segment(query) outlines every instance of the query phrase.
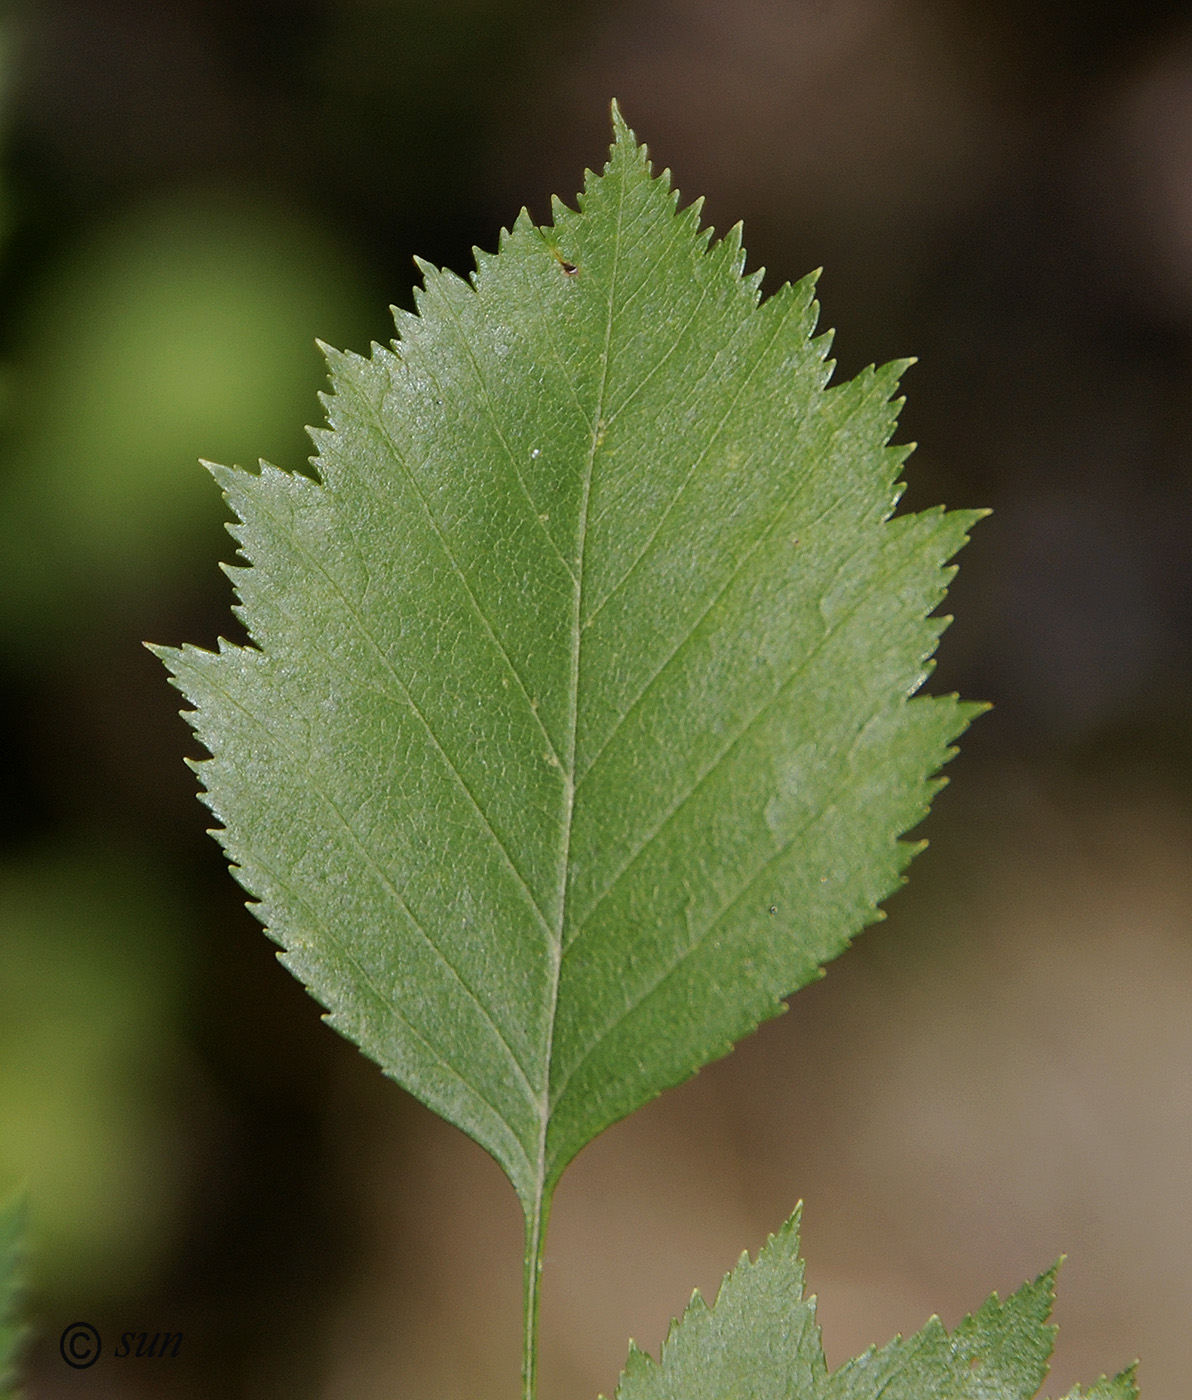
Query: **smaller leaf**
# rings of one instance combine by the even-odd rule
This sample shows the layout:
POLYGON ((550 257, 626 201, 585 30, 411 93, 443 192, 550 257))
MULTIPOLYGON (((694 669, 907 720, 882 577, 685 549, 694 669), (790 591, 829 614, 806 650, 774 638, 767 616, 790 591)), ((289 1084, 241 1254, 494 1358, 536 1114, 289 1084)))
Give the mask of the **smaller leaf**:
MULTIPOLYGON (((995 1293, 950 1334, 935 1316, 912 1338, 897 1338, 881 1349, 872 1348, 829 1375, 815 1318, 815 1299, 803 1297, 804 1267, 799 1254, 799 1208, 779 1232, 770 1238, 755 1262, 743 1255, 736 1269, 725 1277, 712 1308, 696 1290, 681 1320, 672 1324, 658 1363, 632 1343, 615 1400, 880 1400, 1031 1400, 1045 1379, 1057 1329, 1048 1321, 1054 1302, 1055 1267, 1002 1302, 995 1293)), ((1065 1400, 1138 1400, 1132 1367, 1111 1380, 1103 1377, 1087 1392, 1075 1387, 1065 1400)))
POLYGON ((0 1207, 0 1400, 14 1400, 17 1395, 16 1358, 26 1331, 19 1319, 17 1304, 23 1287, 22 1261, 27 1213, 24 1200, 19 1199, 0 1207))
POLYGON ((736 1269, 725 1277, 712 1309, 696 1289, 681 1320, 672 1324, 658 1363, 631 1342, 628 1362, 617 1387, 616 1400, 785 1400, 798 1400, 822 1394, 827 1375, 813 1299, 803 1299, 804 1266, 799 1254, 800 1206, 775 1236, 771 1236, 754 1263, 743 1253, 736 1269))

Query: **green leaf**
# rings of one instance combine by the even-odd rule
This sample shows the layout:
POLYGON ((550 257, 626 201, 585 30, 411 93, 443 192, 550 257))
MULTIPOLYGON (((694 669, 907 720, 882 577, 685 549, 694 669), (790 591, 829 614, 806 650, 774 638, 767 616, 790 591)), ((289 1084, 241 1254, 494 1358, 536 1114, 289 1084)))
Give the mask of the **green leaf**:
POLYGON ((812 278, 760 301, 760 272, 745 277, 739 228, 715 244, 614 111, 615 143, 603 175, 589 175, 578 213, 556 202, 553 226, 537 229, 524 212, 468 282, 426 266, 416 314, 396 313, 400 341, 365 358, 330 351, 329 428, 315 432, 317 481, 263 464, 259 473, 212 467, 240 523, 232 531, 251 567, 230 568, 253 645, 161 650, 211 758, 197 765, 225 849, 287 966, 327 1008, 329 1021, 406 1088, 482 1144, 504 1168, 522 1201, 535 1258, 553 1185, 571 1158, 603 1128, 730 1049, 872 921, 916 848, 896 838, 923 818, 953 741, 980 707, 949 697, 908 699, 929 673, 951 558, 979 511, 893 516, 906 448, 894 448, 896 364, 829 389, 828 338, 813 339, 812 278))
MULTIPOLYGON (((1056 1330, 1048 1321, 1054 1302, 1055 1268, 1001 1302, 995 1294, 950 1334, 935 1317, 917 1334, 868 1351, 829 1375, 815 1318, 815 1299, 803 1297, 804 1269, 799 1254, 799 1209, 781 1230, 770 1238, 755 1262, 743 1255, 736 1269, 726 1276, 711 1309, 697 1290, 680 1321, 672 1324, 658 1363, 631 1343, 628 1361, 616 1391, 616 1400, 880 1400, 1030 1400, 1045 1380, 1056 1330)), ((1067 1400, 1136 1400, 1132 1368, 1110 1381, 1103 1378, 1088 1393, 1073 1389, 1067 1400)))
POLYGON ((0 1400, 15 1400, 17 1380, 16 1365, 19 1350, 26 1331, 20 1320, 18 1306, 23 1287, 22 1260, 27 1214, 24 1201, 19 1199, 0 1207, 0 1400))

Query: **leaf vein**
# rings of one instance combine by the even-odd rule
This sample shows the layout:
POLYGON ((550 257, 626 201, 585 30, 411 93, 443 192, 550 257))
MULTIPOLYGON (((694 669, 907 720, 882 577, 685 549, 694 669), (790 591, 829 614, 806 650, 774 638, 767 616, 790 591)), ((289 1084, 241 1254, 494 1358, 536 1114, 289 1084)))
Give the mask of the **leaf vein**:
MULTIPOLYGON (((217 685, 208 677, 207 682, 263 732, 278 752, 286 756, 296 770, 305 773, 309 789, 319 797, 337 820, 361 856, 406 915, 415 929, 468 996, 507 1053, 531 1101, 534 1095, 527 1073, 505 1036, 478 995, 422 925, 404 896, 344 815, 336 802, 315 778, 308 765, 270 729, 268 725, 225 687, 217 685)), ((389 999, 374 985, 374 989, 389 1005, 389 999)))
POLYGON ((680 795, 611 877, 600 894, 577 922, 574 933, 567 942, 568 949, 580 940, 592 916, 628 871, 649 848, 661 833, 729 757, 734 750, 783 698, 785 694, 818 656, 831 637, 852 619, 868 598, 863 596, 832 625, 828 625, 773 693, 743 724, 714 757, 710 763, 680 795))
MULTIPOLYGON (((374 403, 362 396, 397 464, 405 474, 419 500, 427 519, 464 590, 472 607, 510 671, 526 704, 526 708, 540 732, 554 761, 561 764, 555 745, 535 707, 521 675, 492 623, 482 608, 465 572, 455 556, 450 545, 412 468, 385 426, 383 417, 374 403)), ((362 474, 361 478, 375 501, 381 502, 379 496, 362 474)))
MULTIPOLYGON (((361 981, 384 1012, 397 1018, 426 1052, 447 1073, 484 1104, 507 1131, 520 1154, 523 1166, 528 1169, 529 1163, 524 1147, 516 1132, 499 1107, 437 1050, 393 1000, 384 993, 368 970, 355 955, 349 944, 324 925, 301 894, 285 882, 255 852, 250 855, 254 865, 275 882, 276 887, 287 891, 288 897, 307 912, 311 927, 320 929, 320 936, 337 948, 343 958, 355 968, 361 981)), ((521 1067, 508 1044, 497 1028, 492 1027, 517 1068, 521 1067)), ((520 1077, 528 1096, 533 1095, 523 1070, 520 1077)), ((291 945, 282 944, 286 953, 293 956, 296 950, 291 945)), ((411 922, 422 932, 417 920, 411 915, 411 922)), ((337 1015, 335 1008, 329 1008, 329 1015, 337 1015)), ((455 971, 449 961, 444 959, 445 965, 455 971)))
POLYGON ((475 795, 435 732, 433 727, 373 634, 336 579, 324 564, 306 548, 297 534, 292 530, 263 502, 262 508, 293 547, 329 584, 360 633, 378 658, 383 668, 400 690, 402 699, 421 725, 435 750, 449 770, 458 786, 465 796, 515 879, 544 931, 549 932, 549 925, 532 891, 475 795))
POLYGON ((448 296, 440 298, 457 332, 458 340, 472 366, 491 426, 508 459, 522 495, 530 510, 531 527, 542 535, 574 584, 576 574, 540 518, 540 512, 527 487, 514 453, 501 427, 487 382, 457 313, 448 296))
MULTIPOLYGON (((684 650, 706 619, 715 609, 758 551, 774 533, 802 483, 798 482, 792 492, 776 511, 774 517, 750 544, 738 562, 708 603, 678 640, 670 652, 665 655, 632 702, 618 719, 577 780, 577 789, 583 785, 629 719, 642 704, 662 675, 684 650)), ((835 506, 835 502, 807 523, 806 529, 813 529, 835 506)))
MULTIPOLYGON (((743 395, 758 367, 772 348, 784 325, 784 317, 775 317, 775 328, 768 342, 759 349, 752 364, 740 380, 730 402, 709 437, 703 449, 695 459, 635 558, 617 581, 600 600, 585 620, 585 625, 591 626, 608 603, 628 581, 649 552, 673 511, 719 438, 725 425, 736 411, 743 395)), ((729 348, 725 347, 714 356, 713 364, 729 348)))
POLYGON ((807 833, 815 824, 827 817, 834 807, 830 804, 816 810, 798 827, 788 840, 752 871, 738 889, 724 901, 715 914, 676 957, 643 989, 630 1000, 607 1026, 602 1029, 567 1073, 552 1104, 552 1112, 562 1100, 571 1081, 603 1043, 694 954, 698 952, 710 934, 729 911, 777 861, 781 860, 807 833))

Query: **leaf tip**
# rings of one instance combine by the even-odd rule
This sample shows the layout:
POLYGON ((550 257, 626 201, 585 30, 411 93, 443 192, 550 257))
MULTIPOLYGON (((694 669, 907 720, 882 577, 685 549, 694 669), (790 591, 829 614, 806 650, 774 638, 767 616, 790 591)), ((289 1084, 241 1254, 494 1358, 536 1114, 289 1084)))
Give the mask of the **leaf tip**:
MULTIPOLYGON (((412 259, 416 269, 423 279, 423 288, 415 287, 413 293, 416 306, 421 312, 421 293, 435 278, 439 274, 440 270, 437 266, 419 255, 415 254, 412 259)), ((391 308, 391 312, 396 313, 396 308, 391 308)))
MULTIPOLYGON (((614 139, 610 147, 609 158, 604 168, 604 176, 617 166, 632 165, 635 161, 646 174, 653 176, 653 167, 646 144, 638 141, 635 133, 625 120, 615 98, 610 105, 614 139)), ((599 178, 590 170, 586 169, 584 173, 584 192, 579 198, 578 202, 582 210, 586 198, 599 178)), ((663 189, 671 189, 670 173, 669 169, 663 171, 659 177, 663 189)))
POLYGON ((559 195, 552 195, 550 201, 552 222, 556 227, 571 214, 574 212, 559 195))

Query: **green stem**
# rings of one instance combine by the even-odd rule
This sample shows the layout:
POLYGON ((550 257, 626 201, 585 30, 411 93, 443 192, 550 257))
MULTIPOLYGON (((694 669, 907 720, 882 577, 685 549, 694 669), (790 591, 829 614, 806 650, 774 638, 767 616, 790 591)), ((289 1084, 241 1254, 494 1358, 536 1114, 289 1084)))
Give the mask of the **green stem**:
POLYGON ((537 1199, 526 1217, 523 1301, 523 1318, 524 1322, 522 1375, 523 1385, 523 1400, 535 1400, 537 1372, 539 1305, 545 1241, 551 1198, 545 1193, 537 1199))

